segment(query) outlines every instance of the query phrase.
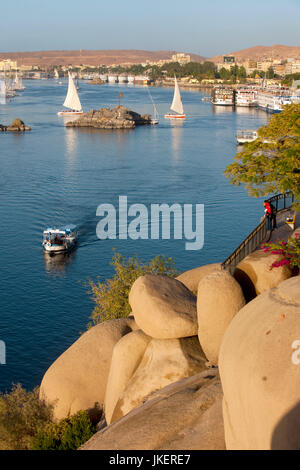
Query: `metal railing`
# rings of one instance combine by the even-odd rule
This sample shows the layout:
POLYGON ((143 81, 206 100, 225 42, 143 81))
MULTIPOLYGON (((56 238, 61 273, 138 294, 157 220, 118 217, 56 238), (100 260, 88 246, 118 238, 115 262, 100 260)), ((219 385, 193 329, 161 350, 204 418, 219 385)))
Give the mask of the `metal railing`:
MULTIPOLYGON (((234 251, 222 264, 222 268, 227 270, 232 273, 239 262, 243 260, 246 256, 255 251, 259 244, 266 240, 269 231, 269 235, 271 235, 271 230, 268 229, 268 218, 265 218, 244 240, 234 251)), ((283 210, 289 209, 294 201, 294 196, 291 192, 287 192, 287 193, 275 195, 267 200, 270 204, 271 202, 275 208, 277 213, 283 210)))

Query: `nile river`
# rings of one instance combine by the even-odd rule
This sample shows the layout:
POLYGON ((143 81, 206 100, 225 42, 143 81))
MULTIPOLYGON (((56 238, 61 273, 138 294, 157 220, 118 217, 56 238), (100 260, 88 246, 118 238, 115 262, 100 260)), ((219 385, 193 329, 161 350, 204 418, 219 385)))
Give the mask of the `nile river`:
MULTIPOLYGON (((231 186, 223 175, 224 168, 231 162, 236 151, 235 133, 237 129, 254 129, 266 123, 267 115, 260 110, 213 108, 211 104, 202 101, 203 93, 196 91, 182 91, 182 99, 187 118, 185 122, 173 123, 161 117, 159 126, 141 127, 131 131, 94 131, 64 128, 64 118, 57 116, 66 93, 67 81, 60 86, 53 80, 33 80, 25 82, 26 90, 5 105, 0 105, 0 123, 8 125, 16 116, 32 127, 32 131, 25 134, 0 133, 0 220, 1 225, 0 340, 5 341, 7 350, 6 365, 0 365, 0 391, 8 390, 12 383, 20 382, 29 389, 38 384, 47 368, 86 328, 93 306, 86 284, 88 279, 105 279, 113 273, 110 264, 113 247, 127 257, 138 253, 142 260, 149 260, 158 254, 173 257, 180 272, 207 263, 223 261, 255 226, 263 212, 261 200, 249 198, 244 188, 231 186), (101 203, 118 204, 119 195, 128 195, 128 204, 141 203, 147 206, 153 203, 205 204, 205 240, 203 250, 186 252, 184 240, 99 240, 96 235, 96 208, 101 203), (78 224, 81 232, 78 249, 65 259, 45 258, 41 249, 42 230, 53 225, 59 226, 68 223, 78 224)), ((140 113, 152 113, 152 105, 146 88, 123 85, 107 85, 99 86, 81 82, 80 97, 84 110, 117 105, 119 91, 123 92, 122 104, 140 113)), ((168 111, 174 90, 165 88, 152 88, 151 92, 161 116, 168 111)))

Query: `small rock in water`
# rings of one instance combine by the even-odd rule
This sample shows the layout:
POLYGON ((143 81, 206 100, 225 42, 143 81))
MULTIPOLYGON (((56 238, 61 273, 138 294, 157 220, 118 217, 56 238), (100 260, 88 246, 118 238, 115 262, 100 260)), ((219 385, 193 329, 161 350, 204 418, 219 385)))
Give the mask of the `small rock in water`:
POLYGON ((10 131, 17 132, 30 131, 31 129, 30 127, 25 125, 23 121, 18 118, 15 118, 12 123, 11 125, 7 126, 0 124, 0 132, 3 131, 10 131))

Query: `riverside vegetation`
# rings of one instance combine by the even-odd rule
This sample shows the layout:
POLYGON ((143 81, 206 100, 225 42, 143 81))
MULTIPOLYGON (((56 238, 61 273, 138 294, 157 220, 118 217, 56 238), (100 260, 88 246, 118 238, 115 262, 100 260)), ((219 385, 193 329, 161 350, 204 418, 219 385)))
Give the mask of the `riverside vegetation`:
POLYGON ((71 417, 68 417, 56 423, 53 422, 53 404, 47 404, 42 400, 39 399, 39 391, 38 387, 31 391, 27 391, 19 384, 13 386, 10 393, 0 394, 0 450, 75 450, 92 436, 96 429, 88 415, 85 411, 81 411, 71 417))
POLYGON ((111 264, 115 272, 113 279, 108 279, 102 283, 99 278, 96 283, 90 280, 89 284, 91 289, 90 292, 96 305, 91 316, 92 322, 89 326, 95 325, 103 321, 121 318, 125 318, 129 316, 131 312, 131 308, 129 304, 128 298, 130 290, 134 282, 137 278, 146 274, 163 274, 171 277, 175 277, 179 274, 175 267, 175 264, 172 258, 166 258, 162 256, 157 256, 147 263, 143 263, 137 256, 126 259, 121 253, 114 252, 111 264))

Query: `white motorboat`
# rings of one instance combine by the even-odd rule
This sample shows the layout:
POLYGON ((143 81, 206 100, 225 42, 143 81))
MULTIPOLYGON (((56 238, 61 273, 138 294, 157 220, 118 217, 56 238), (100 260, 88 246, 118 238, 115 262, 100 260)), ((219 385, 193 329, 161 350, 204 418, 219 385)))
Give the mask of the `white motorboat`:
POLYGON ((65 115, 69 116, 83 114, 83 112, 79 97, 71 74, 70 72, 68 73, 69 77, 68 90, 66 98, 63 104, 64 107, 67 108, 67 111, 61 111, 56 114, 61 115, 65 115))
POLYGON ((57 228, 47 228, 43 233, 43 239, 42 246, 45 251, 52 254, 66 252, 72 250, 75 246, 77 241, 78 235, 78 231, 76 225, 68 225, 57 228))
POLYGON ((177 114, 171 113, 167 113, 164 117, 168 119, 185 119, 186 115, 184 113, 181 97, 179 88, 176 77, 175 75, 175 80, 174 93, 173 100, 170 109, 176 113, 177 114))
POLYGON ((238 145, 239 144, 250 143, 255 141, 258 137, 258 135, 257 131, 253 130, 239 130, 237 133, 236 137, 238 145))

